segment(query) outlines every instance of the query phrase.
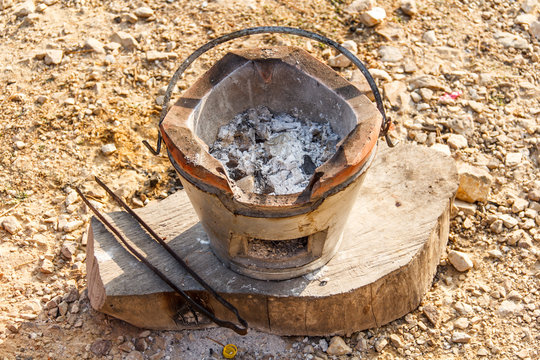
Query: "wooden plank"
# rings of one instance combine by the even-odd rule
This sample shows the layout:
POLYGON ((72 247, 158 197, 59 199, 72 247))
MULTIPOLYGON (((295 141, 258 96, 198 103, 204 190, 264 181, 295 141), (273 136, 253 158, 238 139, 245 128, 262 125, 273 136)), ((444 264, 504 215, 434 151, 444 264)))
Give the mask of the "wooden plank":
MULTIPOLYGON (((201 277, 237 306, 252 328, 284 335, 319 335, 344 334, 384 324, 402 316, 416 307, 431 284, 439 259, 447 241, 450 205, 457 189, 458 180, 454 160, 430 149, 409 145, 402 145, 392 149, 382 148, 366 177, 350 216, 341 248, 328 264, 310 275, 282 281, 259 281, 240 275, 226 268, 211 252, 208 240, 184 191, 180 191, 159 202, 154 202, 137 211, 201 277)), ((161 329, 192 328, 193 324, 178 322, 178 314, 183 308, 183 301, 120 245, 98 220, 92 219, 89 231, 87 264, 89 293, 92 306, 96 309, 141 327, 161 329)), ((123 212, 108 214, 113 222, 150 261, 176 281, 177 285, 207 302, 219 316, 233 320, 223 308, 212 300, 136 222, 123 212)))

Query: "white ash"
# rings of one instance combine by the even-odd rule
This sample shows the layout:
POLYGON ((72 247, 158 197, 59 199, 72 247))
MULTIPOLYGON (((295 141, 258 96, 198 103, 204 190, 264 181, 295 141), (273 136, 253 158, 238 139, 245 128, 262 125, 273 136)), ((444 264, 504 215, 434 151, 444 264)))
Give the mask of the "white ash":
POLYGON ((216 141, 211 147, 210 153, 224 164, 231 179, 237 182, 237 185, 245 191, 259 194, 280 195, 297 193, 304 190, 316 168, 320 166, 335 153, 336 146, 340 139, 332 130, 329 123, 320 123, 297 118, 289 114, 274 114, 266 107, 260 106, 255 109, 250 109, 238 115, 228 124, 222 126, 219 130, 216 141))

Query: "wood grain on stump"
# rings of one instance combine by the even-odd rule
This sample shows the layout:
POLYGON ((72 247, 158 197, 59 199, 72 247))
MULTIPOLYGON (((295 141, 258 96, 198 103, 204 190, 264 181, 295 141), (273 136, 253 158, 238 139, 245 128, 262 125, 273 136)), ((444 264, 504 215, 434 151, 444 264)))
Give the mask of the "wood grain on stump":
MULTIPOLYGON (((259 281, 237 274, 226 268, 211 252, 208 240, 183 190, 161 201, 152 203, 136 211, 204 279, 236 307, 252 328, 281 335, 316 335, 345 334, 381 325, 403 316, 417 307, 430 286, 448 237, 451 202, 457 190, 458 180, 454 160, 436 151, 412 145, 402 145, 392 149, 382 147, 368 172, 348 221, 340 250, 326 266, 306 276, 282 281, 259 281)), ((192 323, 180 314, 187 312, 183 300, 124 248, 99 221, 93 218, 89 230, 87 264, 89 298, 93 308, 140 327, 156 329, 181 329, 213 326, 209 322, 192 323)), ((108 215, 133 244, 180 287, 212 309, 218 317, 234 320, 228 312, 205 292, 129 215, 123 212, 116 212, 108 215)))

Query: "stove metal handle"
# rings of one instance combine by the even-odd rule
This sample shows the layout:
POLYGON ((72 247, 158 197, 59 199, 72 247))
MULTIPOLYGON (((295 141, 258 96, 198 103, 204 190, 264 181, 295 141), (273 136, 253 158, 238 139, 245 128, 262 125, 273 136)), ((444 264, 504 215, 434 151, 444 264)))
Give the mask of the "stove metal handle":
POLYGON ((352 53, 338 43, 322 35, 305 30, 291 27, 273 26, 258 27, 248 28, 227 34, 212 40, 195 50, 180 66, 173 75, 165 92, 163 104, 158 125, 158 136, 156 150, 144 139, 143 144, 155 155, 159 154, 161 149, 162 139, 161 133, 159 129, 168 111, 168 106, 172 92, 180 77, 191 64, 200 56, 216 46, 234 39, 251 35, 277 33, 295 35, 311 39, 330 46, 337 50, 351 61, 362 73, 366 79, 374 96, 378 108, 383 118, 380 135, 385 137, 388 146, 393 147, 394 145, 389 137, 388 132, 392 121, 386 115, 381 94, 372 76, 362 62, 352 53))

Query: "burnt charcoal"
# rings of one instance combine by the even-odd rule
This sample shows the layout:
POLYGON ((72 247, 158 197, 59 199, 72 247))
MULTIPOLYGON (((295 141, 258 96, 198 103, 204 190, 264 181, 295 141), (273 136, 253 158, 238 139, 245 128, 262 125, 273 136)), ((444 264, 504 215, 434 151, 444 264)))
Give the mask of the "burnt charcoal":
POLYGON ((302 167, 301 167, 304 173, 304 174, 309 175, 313 174, 316 168, 316 166, 309 155, 304 155, 304 161, 302 167))

